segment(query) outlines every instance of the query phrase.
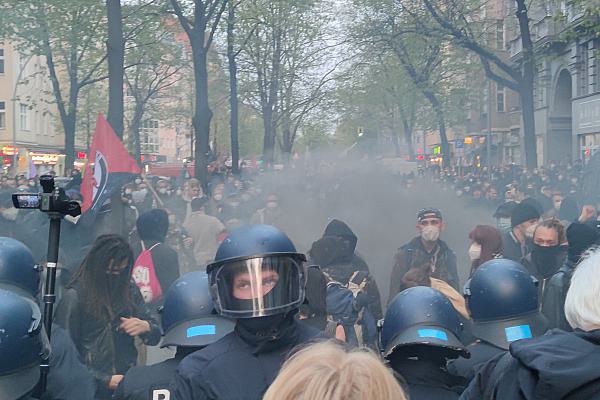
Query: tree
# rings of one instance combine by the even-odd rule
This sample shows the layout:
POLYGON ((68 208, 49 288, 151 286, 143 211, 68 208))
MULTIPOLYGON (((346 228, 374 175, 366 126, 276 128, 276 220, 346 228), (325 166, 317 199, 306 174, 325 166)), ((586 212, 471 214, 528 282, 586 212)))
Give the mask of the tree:
POLYGON ((4 0, 0 5, 0 14, 3 18, 0 30, 3 36, 13 40, 22 52, 44 56, 52 85, 52 89, 65 135, 65 168, 73 168, 76 120, 79 93, 85 87, 107 78, 103 68, 106 57, 106 51, 100 44, 106 36, 105 17, 105 10, 102 2, 95 0, 79 0, 75 2, 67 0, 51 0, 23 2, 19 0, 4 0))
POLYGON ((106 0, 106 9, 108 30, 107 47, 108 76, 109 96, 107 120, 119 138, 123 139, 124 128, 123 124, 124 114, 123 91, 124 62, 125 58, 125 42, 123 34, 123 25, 121 5, 120 0, 106 0))
POLYGON ((528 4, 525 0, 515 0, 514 14, 516 18, 519 31, 522 50, 519 58, 515 63, 505 59, 498 54, 498 50, 488 45, 488 37, 486 29, 490 28, 490 21, 481 20, 479 17, 488 3, 479 1, 429 0, 420 0, 415 2, 407 0, 398 0, 407 12, 413 15, 418 15, 418 10, 426 9, 433 19, 434 24, 429 23, 429 19, 420 18, 417 27, 420 34, 431 39, 442 36, 451 39, 454 44, 474 53, 480 60, 487 77, 519 94, 521 100, 525 157, 527 168, 534 168, 537 164, 536 135, 535 129, 534 108, 535 54, 529 25, 528 4))
POLYGON ((206 191, 208 187, 207 167, 210 148, 209 147, 210 124, 213 114, 209 105, 208 86, 208 53, 221 18, 226 8, 228 0, 195 0, 191 1, 175 0, 169 0, 174 12, 190 41, 194 73, 195 87, 195 99, 193 123, 195 138, 195 174, 206 191))

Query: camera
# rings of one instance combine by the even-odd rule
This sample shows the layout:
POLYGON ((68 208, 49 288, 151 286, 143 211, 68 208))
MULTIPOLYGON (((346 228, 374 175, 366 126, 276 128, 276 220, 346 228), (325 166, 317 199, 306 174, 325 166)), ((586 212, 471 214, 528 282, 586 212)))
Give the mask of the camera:
POLYGON ((57 213, 70 216, 75 217, 81 214, 81 209, 79 203, 68 198, 63 189, 56 188, 53 175, 42 175, 39 180, 43 190, 43 193, 21 193, 12 195, 12 201, 15 208, 22 209, 39 209, 44 212, 57 213))

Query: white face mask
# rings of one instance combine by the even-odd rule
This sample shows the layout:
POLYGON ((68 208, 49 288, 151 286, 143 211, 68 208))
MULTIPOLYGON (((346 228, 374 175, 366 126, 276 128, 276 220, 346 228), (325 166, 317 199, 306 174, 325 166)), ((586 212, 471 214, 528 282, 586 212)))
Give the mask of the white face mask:
POLYGON ((13 207, 9 208, 7 208, 2 211, 1 213, 3 218, 4 218, 10 221, 15 221, 17 217, 18 213, 18 209, 13 207))
POLYGON ((216 201, 221 201, 223 198, 224 197, 220 194, 215 194, 214 196, 213 194, 213 199, 216 201))
POLYGON ((468 252, 470 260, 473 261, 480 259, 481 255, 482 246, 480 244, 476 243, 472 243, 470 247, 469 248, 468 252))
POLYGON ((139 185, 142 181, 140 178, 136 178, 134 181, 136 185, 137 184, 139 185))
POLYGON ((158 192, 162 194, 166 194, 167 193, 167 189, 165 188, 162 188, 158 189, 158 192))
POLYGON ((440 235, 440 231, 439 227, 431 225, 430 225, 423 227, 421 231, 421 237, 426 241, 430 242, 434 242, 438 240, 440 235))

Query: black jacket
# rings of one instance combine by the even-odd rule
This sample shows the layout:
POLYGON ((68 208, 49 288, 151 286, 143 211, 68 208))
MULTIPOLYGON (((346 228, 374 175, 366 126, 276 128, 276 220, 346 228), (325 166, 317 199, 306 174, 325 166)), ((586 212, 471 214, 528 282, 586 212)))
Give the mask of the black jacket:
POLYGON ((463 394, 460 399, 469 399, 486 400, 490 399, 533 400, 580 400, 600 398, 600 330, 567 332, 559 330, 551 330, 546 335, 531 339, 518 341, 511 344, 510 353, 490 360, 477 374, 463 394))
POLYGON ((237 323, 234 331, 215 343, 186 357, 180 364, 174 379, 170 386, 171 400, 206 400, 210 399, 229 400, 260 400, 271 383, 272 383, 291 349, 298 345, 319 337, 319 331, 298 322, 290 315, 283 324, 276 339, 268 340, 251 335, 237 323))
POLYGON ((480 368, 491 359, 501 353, 505 353, 505 350, 483 341, 477 340, 476 342, 466 346, 471 355, 471 358, 460 358, 450 361, 447 367, 448 371, 454 375, 463 377, 469 381, 472 379, 480 368))
POLYGON ((557 273, 552 276, 546 284, 546 288, 543 295, 541 311, 548 320, 548 324, 549 328, 557 328, 566 331, 573 331, 565 317, 564 306, 566 295, 570 285, 571 277, 576 264, 571 260, 567 259, 557 273))
POLYGON ((392 362, 392 367, 395 372, 401 375, 405 382, 400 381, 408 392, 411 400, 449 400, 458 399, 467 381, 451 374, 441 366, 435 363, 419 360, 406 360, 392 362))
POLYGON ((502 254, 504 258, 512 260, 518 262, 528 254, 523 254, 523 248, 520 243, 516 238, 514 234, 511 230, 502 234, 502 254))
POLYGON ((113 396, 113 400, 153 400, 162 398, 167 399, 169 398, 168 392, 169 384, 173 377, 180 362, 190 352, 179 353, 174 357, 153 365, 148 366, 134 367, 128 370, 124 378, 119 385, 113 396))
POLYGON ((130 286, 135 309, 131 312, 120 306, 115 307, 115 318, 109 322, 100 321, 90 316, 83 307, 80 300, 80 294, 77 288, 70 288, 65 290, 61 301, 57 308, 56 317, 56 322, 67 330, 76 346, 84 362, 93 374, 96 381, 97 397, 102 398, 110 397, 107 385, 112 375, 123 374, 136 363, 137 351, 134 342, 134 338, 119 330, 121 316, 134 317, 148 321, 152 330, 141 337, 145 344, 156 345, 160 339, 160 331, 158 326, 149 314, 144 304, 142 296, 133 282, 130 286))

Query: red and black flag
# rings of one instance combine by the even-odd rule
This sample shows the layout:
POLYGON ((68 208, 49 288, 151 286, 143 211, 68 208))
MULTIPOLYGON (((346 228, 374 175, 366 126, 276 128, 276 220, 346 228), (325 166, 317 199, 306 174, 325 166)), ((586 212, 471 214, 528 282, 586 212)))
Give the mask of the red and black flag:
POLYGON ((95 214, 116 190, 120 190, 122 186, 131 181, 141 173, 141 169, 127 151, 103 115, 99 113, 89 156, 88 164, 82 181, 81 190, 83 196, 82 213, 95 214))

